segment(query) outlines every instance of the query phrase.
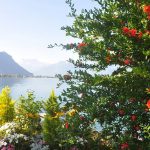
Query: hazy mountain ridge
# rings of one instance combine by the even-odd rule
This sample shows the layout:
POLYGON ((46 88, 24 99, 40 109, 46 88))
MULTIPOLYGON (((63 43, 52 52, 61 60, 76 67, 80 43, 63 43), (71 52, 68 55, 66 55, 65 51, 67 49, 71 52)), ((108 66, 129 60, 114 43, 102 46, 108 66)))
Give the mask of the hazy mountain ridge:
POLYGON ((62 61, 54 64, 50 64, 41 68, 34 73, 38 75, 42 75, 55 76, 57 74, 64 74, 68 73, 66 72, 70 70, 73 71, 74 69, 74 68, 73 64, 69 63, 65 61, 62 61))
MULTIPOLYGON (((57 63, 52 64, 48 64, 41 62, 37 60, 33 60, 27 59, 28 60, 23 60, 21 63, 22 66, 28 70, 34 73, 34 75, 50 76, 54 77, 57 74, 62 74, 62 75, 66 74, 69 70, 73 71, 75 70, 75 66, 72 64, 66 61, 61 61, 57 63)), ((110 66, 104 70, 103 70, 99 72, 94 72, 89 71, 90 73, 94 75, 94 73, 101 75, 106 75, 107 73, 107 75, 111 74, 115 69, 116 71, 117 66, 113 65, 111 66, 110 66)), ((76 70, 78 70, 77 67, 76 70)), ((80 69, 83 70, 85 69, 80 69)))
MULTIPOLYGON (((53 77, 57 74, 61 74, 62 75, 66 74, 69 70, 73 72, 76 70, 79 70, 79 68, 75 68, 75 66, 67 61, 62 61, 55 63, 52 64, 39 61, 40 60, 32 59, 21 59, 23 60, 18 63, 22 65, 20 66, 24 66, 23 67, 31 72, 36 76, 36 75, 49 76, 53 77)), ((106 68, 106 69, 99 72, 89 71, 88 72, 93 75, 96 73, 96 74, 103 75, 110 75, 113 71, 117 69, 118 66, 112 65, 106 68)), ((80 69, 84 71, 86 69, 81 68, 80 69)))
POLYGON ((33 74, 26 70, 17 63, 16 63, 12 57, 8 54, 5 52, 0 52, 0 74, 6 74, 10 75, 8 74, 15 75, 21 75, 28 76, 32 76, 33 74))

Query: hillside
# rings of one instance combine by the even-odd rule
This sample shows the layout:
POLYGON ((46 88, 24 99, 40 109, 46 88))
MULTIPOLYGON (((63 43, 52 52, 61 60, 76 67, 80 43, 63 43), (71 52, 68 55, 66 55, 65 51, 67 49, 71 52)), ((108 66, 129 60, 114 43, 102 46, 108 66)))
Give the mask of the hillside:
POLYGON ((14 61, 12 57, 8 54, 5 52, 0 52, 0 74, 6 74, 21 75, 28 76, 32 76, 33 74, 29 72, 22 67, 14 61))

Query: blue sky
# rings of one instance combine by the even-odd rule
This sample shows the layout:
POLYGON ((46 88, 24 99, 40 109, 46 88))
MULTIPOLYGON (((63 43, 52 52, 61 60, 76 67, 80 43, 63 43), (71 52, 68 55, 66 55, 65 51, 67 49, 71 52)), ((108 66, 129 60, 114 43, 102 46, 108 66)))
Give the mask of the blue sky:
MULTIPOLYGON (((70 57, 77 57, 70 52, 62 51, 61 48, 48 49, 47 46, 51 43, 64 43, 71 42, 74 40, 65 36, 65 32, 60 30, 61 26, 65 25, 69 25, 72 23, 72 19, 67 17, 70 10, 68 6, 65 4, 65 0, 0 0, 0 51, 5 51, 11 55, 12 55, 14 59, 18 62, 22 62, 22 60, 36 60, 47 63, 55 63, 64 60, 68 59, 70 57)), ((95 3, 90 0, 74 0, 76 8, 80 10, 82 8, 86 8, 88 9, 93 7, 95 3)))

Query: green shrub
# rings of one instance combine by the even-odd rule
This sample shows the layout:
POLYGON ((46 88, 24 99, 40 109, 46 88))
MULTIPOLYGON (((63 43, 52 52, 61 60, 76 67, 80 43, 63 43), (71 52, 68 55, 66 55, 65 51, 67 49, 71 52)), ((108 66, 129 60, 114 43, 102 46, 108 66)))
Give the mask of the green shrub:
POLYGON ((39 114, 41 110, 41 102, 39 101, 35 101, 35 97, 33 92, 28 92, 28 95, 26 99, 24 96, 22 96, 20 97, 16 106, 16 116, 15 121, 20 125, 20 129, 19 129, 21 133, 24 133, 30 136, 35 135, 39 133, 40 133, 41 129, 40 120, 40 116, 39 114))
POLYGON ((46 114, 45 113, 44 120, 42 125, 43 131, 44 139, 50 146, 50 148, 57 148, 59 144, 59 129, 61 126, 61 122, 59 116, 57 116, 57 112, 61 111, 60 110, 59 105, 57 101, 57 98, 54 92, 55 91, 52 91, 50 97, 46 100, 48 101, 44 102, 44 110, 46 114))
POLYGON ((13 101, 10 95, 10 89, 7 85, 4 89, 3 87, 1 94, 0 92, 0 125, 3 125, 4 123, 13 121, 15 114, 14 107, 15 101, 13 101))

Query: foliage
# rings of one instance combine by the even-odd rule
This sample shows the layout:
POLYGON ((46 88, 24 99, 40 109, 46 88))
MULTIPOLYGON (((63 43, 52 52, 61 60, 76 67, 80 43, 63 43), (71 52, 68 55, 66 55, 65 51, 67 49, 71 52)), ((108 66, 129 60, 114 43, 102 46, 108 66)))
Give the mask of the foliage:
POLYGON ((4 87, 6 88, 3 88, 0 94, 0 125, 2 125, 7 122, 12 121, 14 118, 15 113, 14 108, 15 100, 14 102, 10 96, 10 88, 8 87, 4 87))
POLYGON ((94 150, 95 145, 96 146, 98 146, 98 137, 94 138, 93 139, 94 133, 94 131, 93 131, 91 126, 89 126, 89 122, 90 123, 87 117, 79 114, 76 108, 73 108, 68 111, 66 111, 64 119, 64 128, 61 135, 62 139, 60 142, 60 144, 64 147, 69 149, 71 147, 75 147, 79 149, 85 149, 87 150, 91 145, 94 150))
POLYGON ((21 130, 18 132, 21 132, 29 136, 32 136, 37 134, 40 133, 41 130, 40 119, 41 121, 40 116, 39 114, 42 108, 41 102, 36 100, 33 92, 28 92, 28 94, 27 98, 23 96, 20 97, 16 105, 16 115, 15 122, 20 125, 19 126, 18 130, 21 130))
MULTIPOLYGON (((113 149, 149 149, 150 145, 150 139, 145 132, 145 127, 148 127, 150 123, 149 114, 150 116, 150 97, 147 89, 150 89, 150 41, 150 2, 146 0, 141 1, 137 0, 94 0, 97 4, 97 8, 93 8, 92 10, 84 10, 78 15, 71 0, 66 0, 71 9, 70 17, 74 17, 74 22, 72 26, 62 27, 62 29, 66 31, 66 35, 83 40, 79 43, 61 44, 65 50, 72 50, 80 55, 77 61, 70 59, 70 62, 80 69, 73 72, 69 72, 69 75, 65 76, 57 75, 62 83, 66 82, 68 86, 67 90, 64 91, 60 97, 60 101, 65 104, 68 110, 72 109, 72 106, 76 107, 79 114, 85 114, 89 122, 88 126, 83 128, 87 128, 94 122, 95 118, 103 128, 102 135, 106 140, 109 136, 109 141, 113 149), (101 72, 111 66, 116 66, 116 69, 111 73, 107 75, 101 75, 101 72)), ((70 120, 69 124, 76 122, 76 117, 73 117, 73 120, 70 120)), ((51 44, 49 47, 53 47, 51 44)))
POLYGON ((57 101, 57 98, 54 92, 55 91, 52 91, 49 98, 48 98, 46 102, 44 102, 44 110, 45 114, 43 123, 42 124, 44 139, 50 146, 50 148, 56 149, 55 148, 59 147, 59 128, 61 128, 61 120, 60 120, 58 112, 60 111, 59 105, 57 101))

